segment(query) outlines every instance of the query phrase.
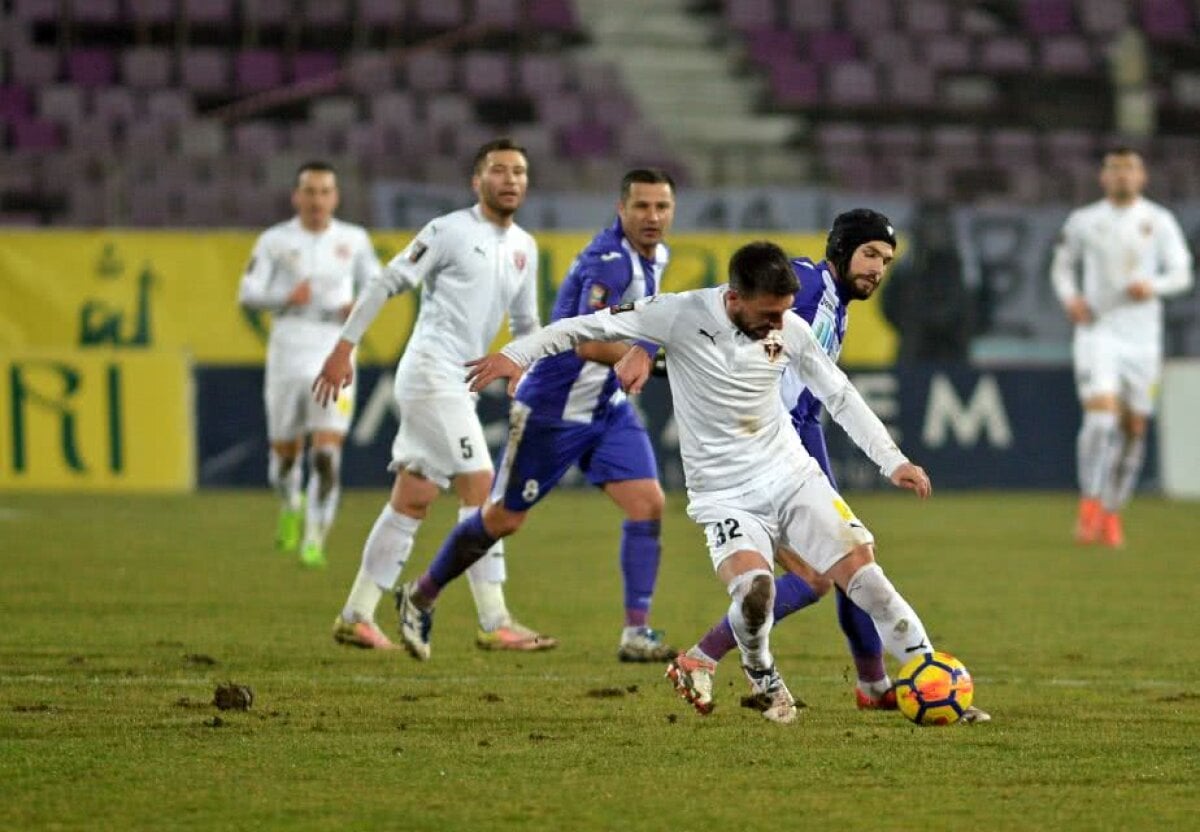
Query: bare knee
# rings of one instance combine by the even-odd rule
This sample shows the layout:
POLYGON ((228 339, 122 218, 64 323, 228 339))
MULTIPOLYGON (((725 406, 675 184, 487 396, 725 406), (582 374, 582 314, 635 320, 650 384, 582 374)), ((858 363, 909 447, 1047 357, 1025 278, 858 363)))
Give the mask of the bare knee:
POLYGON ((527 513, 508 510, 498 503, 488 503, 482 510, 482 519, 485 531, 493 538, 498 539, 512 535, 521 527, 527 513))
POLYGON ((657 480, 633 480, 608 483, 605 487, 605 491, 621 509, 630 521, 653 521, 662 520, 665 504, 665 496, 657 480))
POLYGON ((439 492, 438 486, 430 480, 422 476, 402 470, 396 477, 389 501, 393 510, 415 519, 422 520, 426 517, 429 507, 436 498, 439 492))
POLYGON ((845 592, 851 579, 861 568, 875 562, 873 544, 863 544, 856 547, 839 560, 825 573, 825 577, 831 580, 845 592))

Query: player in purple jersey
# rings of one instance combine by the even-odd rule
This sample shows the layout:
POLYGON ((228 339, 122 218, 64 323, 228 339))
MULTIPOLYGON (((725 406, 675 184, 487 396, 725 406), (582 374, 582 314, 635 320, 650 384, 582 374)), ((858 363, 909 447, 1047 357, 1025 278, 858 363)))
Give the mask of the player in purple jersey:
MULTIPOLYGON (((660 560, 660 529, 664 500, 650 439, 618 383, 611 367, 634 350, 648 363, 659 349, 654 343, 587 343, 537 362, 522 379, 511 409, 508 443, 486 506, 457 525, 443 543, 442 552, 454 550, 464 540, 485 535, 494 541, 516 533, 529 511, 577 464, 590 483, 602 489, 624 513, 619 557, 624 581, 625 621, 617 654, 621 661, 647 662, 664 661, 676 652, 663 642, 662 632, 648 627, 648 616, 660 560)), ((670 254, 662 241, 673 221, 675 188, 671 176, 658 169, 634 169, 622 178, 617 221, 596 236, 574 261, 558 293, 551 320, 587 314, 655 294, 670 254)), ((404 638, 413 656, 426 657, 429 614, 400 601, 401 630, 423 631, 423 640, 404 638)), ((401 591, 402 598, 410 598, 414 589, 412 583, 401 591)))
MULTIPOLYGON (((800 284, 792 309, 809 323, 817 340, 833 361, 838 360, 848 325, 847 311, 851 301, 868 299, 880 285, 893 258, 896 242, 893 226, 883 214, 867 209, 855 209, 836 216, 827 240, 826 260, 815 264, 805 257, 791 261, 800 284)), ((896 699, 884 666, 882 641, 870 617, 837 588, 838 618, 856 665, 858 678, 856 698, 859 709, 895 709, 896 699)), ((821 403, 787 371, 780 389, 794 426, 809 454, 816 460, 835 491, 837 487, 828 456, 820 421, 821 403)), ((790 571, 775 580, 774 618, 776 622, 818 601, 830 589, 831 581, 815 572, 793 553, 783 550, 777 556, 790 571)), ((679 660, 715 664, 737 644, 727 616, 679 660)))

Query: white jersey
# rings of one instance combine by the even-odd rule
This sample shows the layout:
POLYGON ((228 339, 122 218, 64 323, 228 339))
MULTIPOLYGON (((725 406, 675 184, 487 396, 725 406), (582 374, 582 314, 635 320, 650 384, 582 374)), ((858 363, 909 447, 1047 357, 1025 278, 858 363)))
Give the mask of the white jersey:
POLYGON ((485 219, 478 205, 434 219, 388 264, 378 280, 369 286, 343 329, 342 337, 356 344, 388 297, 420 285, 422 292, 419 316, 397 370, 396 389, 404 398, 466 392, 464 363, 486 353, 497 335, 506 312, 514 335, 528 334, 539 328, 537 301, 538 252, 534 238, 514 223, 505 229, 485 219))
POLYGON ((1162 304, 1159 297, 1186 291, 1192 285, 1192 258, 1185 238, 1176 220, 1169 210, 1147 199, 1138 198, 1130 206, 1120 207, 1104 199, 1073 211, 1067 219, 1054 254, 1051 276, 1055 291, 1062 303, 1082 296, 1095 317, 1095 326, 1118 338, 1154 345, 1160 344, 1162 335, 1162 304), (1146 300, 1134 300, 1125 291, 1135 281, 1147 281, 1153 286, 1154 296, 1146 300), (1082 283, 1080 287, 1077 273, 1082 263, 1082 283))
POLYGON ((362 227, 334 219, 323 232, 310 232, 303 227, 297 217, 267 229, 256 241, 251 259, 239 286, 239 302, 246 307, 273 312, 273 317, 268 346, 267 373, 278 377, 302 377, 311 381, 338 340, 345 310, 353 301, 357 292, 380 273, 381 267, 367 233, 362 227), (312 296, 310 302, 302 306, 288 306, 285 301, 294 288, 305 280, 310 281, 312 296))
POLYGON ((661 294, 592 314, 559 320, 531 337, 512 342, 502 352, 524 367, 540 357, 562 352, 585 340, 649 340, 668 348, 669 374, 686 482, 692 493, 726 489, 748 482, 792 458, 815 468, 780 401, 780 380, 785 367, 792 367, 802 382, 823 402, 832 417, 888 476, 906 460, 883 425, 817 341, 805 320, 790 311, 785 314, 783 328, 758 341, 745 335, 732 322, 725 309, 727 286, 673 294, 661 294))

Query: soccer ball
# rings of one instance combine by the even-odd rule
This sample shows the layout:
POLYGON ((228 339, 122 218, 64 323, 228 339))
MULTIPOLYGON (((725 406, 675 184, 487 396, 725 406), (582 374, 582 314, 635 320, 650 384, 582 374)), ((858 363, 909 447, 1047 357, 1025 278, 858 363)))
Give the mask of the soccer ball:
POLYGON ((930 652, 914 658, 902 667, 895 682, 895 692, 899 709, 908 719, 920 725, 948 725, 960 719, 973 700, 974 686, 970 673, 960 661, 945 652, 930 652))

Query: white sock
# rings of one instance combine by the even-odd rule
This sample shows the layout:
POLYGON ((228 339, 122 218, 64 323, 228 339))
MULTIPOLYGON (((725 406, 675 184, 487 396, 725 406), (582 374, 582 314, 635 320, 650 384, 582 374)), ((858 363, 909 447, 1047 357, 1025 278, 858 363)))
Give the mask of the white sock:
POLYGON ((312 447, 309 452, 309 469, 308 498, 306 510, 305 543, 313 543, 323 546, 335 516, 340 493, 340 471, 341 449, 336 446, 312 447))
POLYGON ((284 507, 291 510, 295 510, 299 508, 303 472, 297 456, 285 461, 273 448, 269 451, 268 474, 268 480, 270 485, 279 496, 284 507))
POLYGON ((377 584, 365 568, 360 568, 345 605, 341 614, 343 619, 348 622, 360 621, 373 622, 376 608, 385 590, 377 584))
POLYGON ((383 593, 394 587, 411 552, 416 532, 423 521, 395 511, 390 504, 385 504, 374 524, 364 546, 361 566, 342 613, 344 620, 373 620, 376 607, 383 593))
POLYGON ((774 664, 769 645, 769 635, 774 623, 773 611, 774 581, 771 573, 764 569, 755 569, 738 575, 727 585, 732 601, 727 614, 742 656, 743 666, 752 670, 762 671, 770 669, 774 664))
POLYGON ((1118 440, 1117 415, 1110 411, 1085 410, 1081 427, 1077 439, 1077 468, 1080 492, 1083 497, 1094 499, 1100 497, 1105 480, 1111 470, 1111 459, 1115 450, 1114 445, 1118 440))
POLYGON ((1128 436, 1114 459, 1110 475, 1106 479, 1101 495, 1104 510, 1111 513, 1117 512, 1127 504, 1134 491, 1144 463, 1146 442, 1144 436, 1128 436))
MULTIPOLYGON (((506 563, 504 555, 504 542, 502 538, 490 547, 484 556, 465 570, 477 611, 480 628, 486 632, 491 632, 511 621, 511 616, 507 608, 502 586, 506 578, 506 563)), ((458 512, 458 519, 460 523, 481 509, 478 507, 461 506, 458 512)))
POLYGON ((913 609, 896 590, 877 563, 871 563, 860 568, 851 578, 846 587, 846 594, 853 602, 870 615, 876 626, 887 652, 903 664, 918 655, 934 649, 921 621, 913 609))
POLYGON ((872 699, 878 699, 884 695, 892 686, 892 682, 886 674, 882 679, 868 682, 861 679, 857 680, 857 688, 872 699))

